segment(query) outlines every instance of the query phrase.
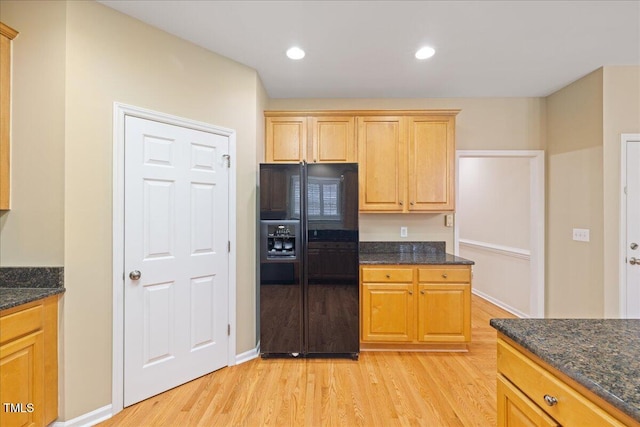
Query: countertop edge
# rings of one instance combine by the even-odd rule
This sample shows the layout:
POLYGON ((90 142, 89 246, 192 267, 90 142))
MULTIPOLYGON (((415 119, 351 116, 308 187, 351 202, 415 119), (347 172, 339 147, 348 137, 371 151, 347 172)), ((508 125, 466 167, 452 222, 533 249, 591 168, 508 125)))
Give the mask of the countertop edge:
POLYGON ((57 287, 55 288, 0 288, 0 294, 3 290, 6 291, 17 292, 21 293, 20 297, 7 301, 8 302, 2 301, 0 304, 0 312, 6 310, 46 298, 52 296, 62 294, 66 292, 65 287, 57 287))

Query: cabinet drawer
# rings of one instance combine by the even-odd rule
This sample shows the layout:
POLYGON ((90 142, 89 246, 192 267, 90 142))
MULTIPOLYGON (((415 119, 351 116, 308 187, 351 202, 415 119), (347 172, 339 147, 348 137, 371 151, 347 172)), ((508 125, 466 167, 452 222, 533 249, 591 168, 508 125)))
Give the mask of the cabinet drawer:
POLYGON ((386 268, 382 269, 366 268, 362 268, 362 282, 369 282, 388 283, 393 282, 413 282, 413 269, 409 268, 386 268))
POLYGON ((465 282, 470 282, 470 268, 460 268, 456 269, 452 268, 420 268, 418 274, 419 282, 451 282, 458 283, 465 282))
POLYGON ((0 317, 0 343, 4 343, 34 331, 42 329, 43 323, 43 308, 42 304, 37 306, 33 307, 0 317))
POLYGON ((561 425, 608 426, 620 426, 624 425, 609 414, 551 373, 531 360, 509 344, 499 339, 498 344, 498 372, 507 378, 536 404, 561 425), (545 401, 545 396, 556 399, 557 403, 550 405, 545 401))

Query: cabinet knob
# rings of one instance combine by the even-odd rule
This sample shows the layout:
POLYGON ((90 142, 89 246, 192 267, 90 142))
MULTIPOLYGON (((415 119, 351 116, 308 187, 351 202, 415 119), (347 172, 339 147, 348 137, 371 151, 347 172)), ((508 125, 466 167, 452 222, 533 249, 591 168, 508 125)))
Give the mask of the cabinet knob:
POLYGON ((424 295, 425 294, 425 290, 421 290, 420 293, 420 294, 424 295))
POLYGON ((413 295, 413 291, 408 291, 409 296, 410 295, 413 295))
POLYGON ((386 274, 386 278, 389 279, 391 278, 390 274, 386 274))
POLYGON ((413 206, 414 204, 413 200, 412 202, 411 200, 410 205, 413 206))
POLYGON ((399 205, 402 206, 403 206, 403 201, 399 201, 399 205))
POLYGON ((545 394, 544 397, 545 403, 549 406, 555 406, 558 402, 556 398, 550 395, 545 394))
POLYGON ((443 273, 442 276, 442 278, 446 279, 448 276, 446 273, 443 273))

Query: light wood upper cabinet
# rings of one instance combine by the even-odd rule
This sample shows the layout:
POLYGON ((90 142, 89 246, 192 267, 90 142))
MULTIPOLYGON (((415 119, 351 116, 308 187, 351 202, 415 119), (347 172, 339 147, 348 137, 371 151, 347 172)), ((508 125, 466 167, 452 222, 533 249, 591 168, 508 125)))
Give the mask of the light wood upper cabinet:
POLYGON ((358 149, 360 169, 360 212, 441 212, 454 210, 455 168, 455 116, 458 111, 440 111, 422 115, 406 115, 391 117, 358 117, 358 149))
POLYGON ((290 163, 296 163, 301 161, 306 158, 307 152, 307 117, 266 117, 266 134, 265 157, 267 163, 277 163, 281 162, 290 163))
POLYGON ((408 197, 409 203, 407 207, 409 211, 454 211, 455 165, 455 141, 454 137, 455 125, 453 116, 408 117, 409 149, 407 158, 408 164, 408 197))
POLYGON ((265 112, 266 133, 265 158, 266 163, 297 163, 304 160, 309 163, 328 162, 357 162, 354 124, 356 119, 352 116, 332 116, 324 115, 312 116, 301 113, 294 115, 286 113, 273 113, 265 112))
POLYGON ((326 117, 320 116, 318 117, 310 117, 311 134, 310 143, 307 153, 307 162, 357 162, 354 123, 354 117, 342 116, 326 117))
POLYGON ((406 182, 404 149, 405 145, 405 128, 403 118, 399 116, 379 117, 358 117, 359 186, 360 190, 359 195, 360 211, 401 212, 403 208, 403 199, 406 182))
POLYGON ((10 105, 11 75, 11 40, 17 36, 18 32, 4 24, 0 22, 0 210, 8 210, 10 206, 10 105))

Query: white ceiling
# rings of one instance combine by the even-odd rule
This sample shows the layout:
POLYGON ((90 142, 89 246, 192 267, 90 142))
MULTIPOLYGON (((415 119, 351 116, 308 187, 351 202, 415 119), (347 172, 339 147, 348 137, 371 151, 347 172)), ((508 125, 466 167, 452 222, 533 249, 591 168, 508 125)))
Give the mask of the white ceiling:
POLYGON ((378 97, 423 98, 446 97, 530 97, 546 96, 604 65, 640 65, 640 1, 353 1, 248 1, 102 0, 103 4, 257 70, 270 97, 275 98, 374 98, 378 97), (415 51, 423 45, 430 45, 436 49, 436 56, 420 62, 414 58, 415 51), (306 50, 306 58, 292 62, 285 55, 286 48, 296 45, 306 50))

